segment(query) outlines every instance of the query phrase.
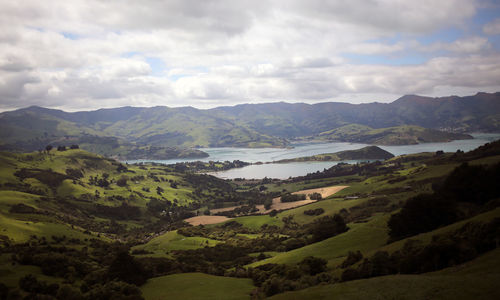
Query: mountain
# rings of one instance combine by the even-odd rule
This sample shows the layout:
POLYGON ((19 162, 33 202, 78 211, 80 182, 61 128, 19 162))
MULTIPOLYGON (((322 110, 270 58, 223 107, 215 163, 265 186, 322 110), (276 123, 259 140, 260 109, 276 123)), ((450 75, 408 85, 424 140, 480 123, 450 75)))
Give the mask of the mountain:
MULTIPOLYGON (((500 93, 479 93, 473 96, 433 98, 409 95, 387 104, 377 103, 362 104, 332 103, 305 104, 301 103, 289 103, 247 104, 203 110, 190 107, 171 108, 167 107, 154 107, 148 108, 128 107, 71 113, 36 106, 0 114, 0 148, 8 150, 35 150, 44 148, 48 143, 62 143, 62 139, 112 138, 114 144, 131 144, 123 147, 145 146, 187 148, 194 147, 285 147, 288 143, 288 139, 320 135, 326 136, 329 131, 351 124, 357 124, 374 129, 411 125, 450 132, 500 132, 500 93)), ((378 138, 381 144, 394 143, 399 144, 432 141, 445 141, 464 137, 440 134, 435 131, 425 132, 415 127, 412 132, 421 131, 420 136, 395 141, 391 138, 378 138)), ((119 151, 111 144, 106 151, 93 147, 101 154, 116 155, 119 151)), ((394 136, 395 131, 391 129, 382 133, 394 136)))
MULTIPOLYGON (((188 107, 178 108, 159 107, 147 108, 136 108, 128 107, 112 109, 102 109, 97 111, 69 113, 58 110, 47 109, 36 106, 0 114, 0 147, 5 150, 13 150, 18 149, 30 151, 42 149, 48 144, 57 144, 84 143, 82 148, 111 156, 119 155, 130 157, 127 153, 135 151, 143 146, 187 148, 196 147, 219 147, 230 146, 253 147, 275 147, 287 145, 283 139, 262 134, 244 126, 238 125, 228 119, 217 118, 204 111, 188 107)), ((201 153, 195 157, 205 157, 201 153)))
POLYGON ((419 126, 407 125, 386 128, 374 129, 367 126, 356 124, 350 124, 332 130, 321 133, 311 138, 318 140, 339 141, 383 145, 404 145, 435 142, 443 142, 461 139, 472 139, 473 137, 467 134, 448 132, 425 128, 419 126))
POLYGON ((242 123, 261 132, 267 132, 273 135, 289 138, 314 135, 349 124, 358 124, 377 129, 405 125, 415 125, 430 128, 456 132, 500 132, 500 92, 495 93, 479 93, 472 96, 462 97, 454 96, 438 98, 434 98, 411 95, 404 96, 391 103, 350 104, 346 103, 320 103, 311 105, 302 103, 294 104, 285 103, 255 104, 247 104, 230 107, 215 108, 211 110, 222 116, 228 115, 242 123))

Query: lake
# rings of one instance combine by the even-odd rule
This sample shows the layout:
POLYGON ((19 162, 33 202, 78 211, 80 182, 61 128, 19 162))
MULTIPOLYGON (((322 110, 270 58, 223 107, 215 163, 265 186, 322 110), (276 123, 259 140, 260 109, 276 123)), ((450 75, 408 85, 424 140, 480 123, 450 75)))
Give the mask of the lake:
MULTIPOLYGON (((194 161, 198 160, 205 161, 228 161, 239 160, 253 163, 260 162, 271 162, 286 159, 326 153, 332 153, 340 151, 359 149, 369 145, 365 144, 338 142, 331 143, 293 144, 293 148, 206 148, 201 150, 209 154, 209 157, 202 159, 148 160, 130 160, 126 163, 149 162, 153 162, 167 164, 174 164, 178 162, 194 161)), ((265 177, 272 178, 287 179, 285 178, 305 175, 309 173, 323 170, 339 163, 340 162, 296 162, 298 163, 276 164, 267 164, 251 165, 246 167, 213 173, 212 174, 219 177, 228 179, 239 178, 249 178, 260 179, 265 177)), ((427 143, 414 145, 394 146, 378 146, 381 148, 395 155, 410 154, 424 152, 434 152, 440 150, 447 152, 456 152, 457 150, 468 151, 472 150, 488 142, 500 139, 500 134, 486 134, 478 133, 472 135, 475 139, 465 140, 460 140, 444 143, 427 143)), ((347 163, 355 163, 359 161, 343 161, 347 163)))

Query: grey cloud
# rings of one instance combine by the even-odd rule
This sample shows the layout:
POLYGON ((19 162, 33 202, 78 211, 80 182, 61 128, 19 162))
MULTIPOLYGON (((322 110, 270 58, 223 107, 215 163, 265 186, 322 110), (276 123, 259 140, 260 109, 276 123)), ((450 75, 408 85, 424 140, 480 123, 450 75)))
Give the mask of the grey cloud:
MULTIPOLYGON (((474 14, 477 2, 468 0, 418 1, 323 1, 317 0, 237 1, 195 0, 147 1, 101 1, 97 0, 47 1, 24 0, 0 2, 0 107, 19 107, 35 104, 54 107, 76 109, 130 105, 150 106, 159 105, 189 105, 207 107, 224 104, 284 100, 313 102, 330 100, 347 95, 399 95, 407 93, 433 93, 444 89, 489 88, 499 85, 493 81, 499 77, 498 53, 484 37, 472 37, 449 43, 437 43, 424 48, 413 40, 417 36, 444 28, 461 25, 474 14), (341 56, 346 53, 373 54, 403 53, 405 51, 422 51, 431 58, 427 63, 412 66, 348 65, 341 56), (384 37, 393 37, 398 33, 411 36, 394 43, 382 43, 384 37), (147 56, 161 59, 165 67, 146 63, 147 56), (432 58, 444 49, 449 57, 432 58), (76 34, 76 39, 65 37, 63 33, 76 34)), ((485 32, 493 32, 485 26, 485 32)))

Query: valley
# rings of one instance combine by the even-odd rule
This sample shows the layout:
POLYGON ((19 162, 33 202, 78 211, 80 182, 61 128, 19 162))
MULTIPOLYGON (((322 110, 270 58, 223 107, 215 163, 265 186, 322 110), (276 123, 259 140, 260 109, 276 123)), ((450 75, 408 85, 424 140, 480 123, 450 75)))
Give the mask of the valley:
POLYGON ((466 285, 454 284, 449 275, 469 283, 483 277, 482 290, 474 290, 475 296, 487 299, 496 293, 495 275, 482 276, 483 272, 494 272, 500 215, 496 182, 499 176, 500 142, 492 142, 471 151, 415 153, 355 164, 338 164, 323 171, 286 179, 223 180, 209 175, 197 174, 195 169, 154 163, 126 164, 78 149, 56 150, 20 154, 1 152, 0 195, 1 232, 0 281, 2 289, 11 296, 35 294, 58 297, 68 292, 74 300, 94 297, 143 297, 147 299, 182 297, 189 299, 211 295, 216 298, 226 294, 229 286, 234 299, 269 297, 301 298, 307 294, 318 298, 352 289, 361 284, 359 292, 348 292, 354 299, 371 292, 397 298, 402 288, 415 289, 415 295, 429 295, 441 286, 439 294, 446 299, 457 293, 471 294, 466 285), (195 289, 174 289, 194 281, 204 283, 195 289), (438 259, 434 265, 419 264, 430 255, 438 259), (408 288, 408 279, 419 283, 408 288), (416 218, 420 220, 417 224, 405 222, 416 218), (385 286, 384 291, 376 289, 378 285, 385 286), (460 272, 471 274, 463 278, 460 272))

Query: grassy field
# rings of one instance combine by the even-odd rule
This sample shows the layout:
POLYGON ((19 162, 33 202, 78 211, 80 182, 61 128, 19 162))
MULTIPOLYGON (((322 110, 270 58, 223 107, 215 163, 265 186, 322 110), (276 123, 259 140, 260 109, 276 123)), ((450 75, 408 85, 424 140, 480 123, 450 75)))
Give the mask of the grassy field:
POLYGON ((377 216, 366 223, 350 224, 350 229, 346 232, 328 239, 293 250, 286 252, 280 253, 271 258, 248 265, 252 267, 268 263, 294 264, 299 262, 308 256, 313 256, 323 258, 328 260, 330 266, 334 266, 341 262, 347 255, 349 251, 354 251, 359 250, 364 254, 373 249, 377 249, 385 244, 388 238, 386 224, 388 216, 377 216))
POLYGON ((265 224, 270 225, 280 226, 284 225, 280 218, 276 217, 271 217, 268 215, 259 215, 257 216, 248 216, 238 217, 231 220, 233 220, 251 229, 258 229, 263 225, 265 224))
POLYGON ((3 283, 9 287, 16 287, 18 284, 20 278, 29 274, 34 274, 40 279, 49 283, 59 283, 63 282, 63 279, 44 275, 39 267, 35 266, 14 264, 10 263, 9 258, 8 259, 9 254, 2 254, 0 257, 0 282, 3 283))
POLYGON ((485 213, 477 215, 471 218, 454 223, 437 229, 429 232, 423 233, 404 239, 400 240, 384 246, 377 250, 387 251, 391 253, 402 248, 405 242, 409 239, 422 241, 426 243, 430 242, 433 236, 448 233, 457 230, 466 224, 470 222, 479 222, 486 223, 491 221, 496 218, 500 218, 500 208, 496 208, 485 213))
POLYGON ((354 199, 350 200, 336 199, 327 199, 329 200, 324 200, 313 203, 300 207, 282 212, 277 215, 280 219, 284 217, 294 216, 294 221, 300 224, 311 223, 314 219, 322 217, 326 215, 334 215, 332 214, 337 213, 342 209, 347 209, 364 201, 367 199, 354 199), (322 208, 325 212, 321 215, 317 216, 313 216, 305 215, 303 211, 317 209, 322 208))
POLYGON ((201 237, 186 237, 182 235, 177 233, 177 231, 171 231, 159 236, 152 239, 147 243, 143 245, 134 246, 131 250, 145 250, 153 253, 152 255, 148 254, 144 256, 166 256, 166 253, 175 250, 183 250, 196 249, 201 248, 207 246, 212 247, 219 243, 219 241, 205 238, 201 237))
POLYGON ((150 279, 141 289, 146 300, 175 299, 191 300, 200 299, 229 299, 250 299, 250 293, 254 288, 250 279, 242 279, 216 276, 199 273, 184 273, 159 277, 150 279))
POLYGON ((500 274, 500 250, 498 248, 474 260, 459 266, 449 268, 436 272, 417 275, 396 275, 386 276, 328 285, 318 286, 298 291, 285 293, 269 298, 276 300, 282 299, 286 300, 299 299, 346 299, 350 300, 365 299, 405 299, 409 300, 426 299, 455 299, 459 300, 478 299, 500 299, 500 292, 498 285, 500 274))

